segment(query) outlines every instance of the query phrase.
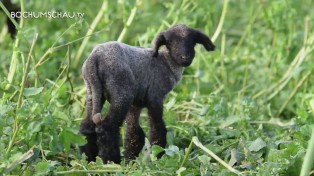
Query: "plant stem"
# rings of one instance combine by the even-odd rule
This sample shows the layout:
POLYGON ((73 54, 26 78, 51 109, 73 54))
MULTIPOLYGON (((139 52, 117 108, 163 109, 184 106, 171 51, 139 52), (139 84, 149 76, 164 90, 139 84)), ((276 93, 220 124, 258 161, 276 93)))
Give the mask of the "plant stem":
MULTIPOLYGON (((22 100, 24 92, 25 85, 27 78, 29 70, 30 63, 32 52, 34 48, 38 35, 38 33, 35 33, 30 50, 28 56, 27 61, 26 63, 24 72, 21 84, 20 91, 17 104, 16 110, 17 110, 21 107, 22 103, 22 100)), ((13 135, 9 143, 8 147, 6 151, 6 153, 7 155, 10 151, 13 145, 17 134, 19 130, 18 120, 15 116, 14 128, 13 131, 13 135)))
MULTIPOLYGON (((19 28, 19 25, 15 19, 11 17, 10 13, 7 9, 2 2, 1 0, 0 2, 0 6, 1 8, 7 16, 17 29, 19 28)), ((23 7, 23 12, 24 10, 24 5, 23 7)), ((22 11, 22 6, 21 8, 21 13, 22 11)))
POLYGON ((20 157, 13 162, 6 167, 8 168, 6 168, 4 173, 7 173, 11 171, 19 164, 23 162, 28 159, 34 155, 34 150, 33 152, 34 147, 32 147, 29 151, 25 153, 20 157))
POLYGON ((99 173, 114 172, 123 172, 123 169, 122 171, 121 167, 108 166, 103 166, 106 168, 103 170, 77 170, 63 171, 59 171, 55 173, 58 175, 71 174, 86 173, 86 174, 89 173, 99 173))
MULTIPOLYGON (((58 46, 56 48, 55 46, 56 44, 68 31, 74 27, 74 24, 73 24, 67 28, 55 41, 52 45, 44 54, 35 65, 35 70, 37 70, 37 68, 48 60, 47 57, 48 59, 50 55, 55 51, 58 46)), ((65 46, 65 45, 61 45, 64 46, 65 46)), ((69 44, 65 44, 67 45, 69 44)))
POLYGON ((67 58, 68 62, 66 68, 67 68, 66 71, 66 78, 70 85, 71 91, 69 98, 69 104, 70 102, 72 93, 74 92, 74 87, 71 81, 70 77, 70 73, 71 59, 71 49, 69 44, 68 47, 67 58))
POLYGON ((101 20, 104 13, 107 9, 108 1, 106 0, 104 0, 102 5, 97 15, 93 21, 90 28, 89 29, 86 34, 87 37, 85 37, 75 57, 74 64, 74 68, 76 68, 78 66, 79 62, 84 50, 85 50, 87 44, 90 38, 90 36, 93 32, 100 21, 101 20))
MULTIPOLYGON (((296 56, 283 76, 279 81, 266 89, 263 90, 259 92, 253 96, 253 99, 255 99, 265 94, 271 94, 267 97, 267 101, 269 101, 277 95, 288 83, 295 73, 295 72, 300 66, 304 61, 309 54, 314 49, 310 47, 313 45, 314 41, 314 35, 312 35, 306 39, 303 40, 307 40, 303 42, 307 44, 302 47, 301 48, 296 56)), ((305 25, 305 31, 307 37, 308 26, 306 25, 305 25)))
POLYGON ((60 171, 55 173, 58 175, 71 174, 86 173, 99 173, 114 172, 118 172, 123 170, 72 170, 70 171, 60 171))
POLYGON ((312 133, 311 138, 309 142, 306 154, 303 162, 301 171, 300 176, 309 176, 309 174, 313 165, 314 159, 314 129, 312 126, 312 133))
POLYGON ((304 77, 300 80, 294 89, 291 93, 290 95, 283 104, 277 114, 278 117, 283 111, 293 97, 302 86, 311 75, 311 71, 308 71, 304 77))
POLYGON ((237 54, 240 48, 244 42, 244 41, 247 37, 248 34, 251 29, 253 24, 255 21, 257 17, 260 13, 261 6, 258 6, 254 11, 249 21, 249 23, 246 27, 246 28, 241 37, 234 50, 233 50, 231 55, 234 56, 237 54))
POLYGON ((192 139, 193 143, 204 151, 217 161, 225 167, 230 171, 238 175, 242 175, 241 172, 235 169, 230 166, 225 162, 221 159, 214 153, 210 150, 205 147, 198 139, 195 135, 193 138, 192 136, 192 139))
MULTIPOLYGON (((15 72, 17 67, 18 59, 18 49, 20 42, 20 40, 18 36, 15 40, 15 42, 13 48, 13 52, 10 65, 9 72, 7 79, 8 79, 9 83, 12 83, 14 78, 15 72)), ((10 14, 9 17, 13 23, 17 28, 18 29, 18 33, 20 33, 20 30, 23 28, 24 20, 22 17, 20 20, 19 27, 16 21, 10 17, 10 14)), ((21 12, 22 14, 25 11, 24 0, 20 0, 21 12)), ((3 9, 5 9, 4 7, 3 9)))
POLYGON ((134 18, 137 11, 137 7, 139 3, 137 1, 137 3, 133 9, 132 9, 129 17, 124 27, 117 40, 118 42, 122 42, 125 35, 128 29, 133 21, 134 18))
POLYGON ((228 4, 229 0, 224 0, 224 2, 222 14, 220 18, 220 20, 217 28, 212 38, 213 43, 218 37, 222 29, 222 28, 224 21, 227 11, 228 4))
POLYGON ((21 84, 19 98, 18 96, 17 109, 19 109, 21 107, 22 101, 23 96, 24 92, 25 85, 29 70, 30 62, 32 56, 32 52, 34 48, 38 35, 38 33, 35 33, 32 43, 28 56, 27 61, 26 63, 24 72, 21 84))
POLYGON ((180 166, 180 168, 183 167, 183 166, 187 160, 192 150, 193 145, 193 141, 192 139, 189 145, 186 153, 182 162, 180 166))

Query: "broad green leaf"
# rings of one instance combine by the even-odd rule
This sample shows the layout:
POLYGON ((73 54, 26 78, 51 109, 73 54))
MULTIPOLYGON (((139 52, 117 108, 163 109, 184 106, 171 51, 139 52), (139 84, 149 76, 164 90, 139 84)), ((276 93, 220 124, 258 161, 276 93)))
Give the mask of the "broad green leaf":
POLYGON ((199 114, 201 116, 207 115, 205 114, 207 113, 210 106, 206 104, 206 105, 203 106, 199 114))
POLYGON ((86 140, 82 136, 77 133, 76 133, 71 129, 67 128, 63 130, 60 134, 60 136, 62 140, 64 149, 66 150, 64 151, 69 151, 70 149, 71 144, 82 145, 86 144, 86 140))
POLYGON ((242 119, 237 116, 231 116, 225 119, 223 119, 225 120, 221 123, 220 128, 225 128, 241 120, 242 119))
POLYGON ((163 151, 165 150, 161 147, 157 145, 153 145, 152 148, 152 153, 155 157, 156 156, 163 151))
POLYGON ((36 164, 35 169, 36 172, 35 173, 36 176, 47 175, 52 175, 51 173, 54 169, 55 171, 56 166, 60 165, 58 164, 60 163, 56 161, 52 161, 48 160, 47 161, 43 160, 42 161, 36 164))
POLYGON ((202 164, 206 165, 210 163, 211 157, 210 157, 207 155, 200 155, 202 156, 198 156, 198 158, 202 164))
POLYGON ((150 155, 151 162, 152 161, 156 161, 157 159, 157 155, 165 150, 161 147, 157 145, 153 145, 151 148, 151 152, 152 152, 150 155))
POLYGON ((24 91, 24 96, 28 97, 32 96, 37 95, 42 92, 44 87, 41 87, 37 88, 33 87, 31 88, 25 88, 24 91))
POLYGON ((165 153, 169 156, 173 156, 178 153, 179 153, 179 148, 177 146, 171 145, 166 149, 165 148, 165 153))
POLYGON ((134 173, 132 173, 132 176, 142 176, 144 174, 142 172, 138 171, 134 173))
POLYGON ((50 149, 52 153, 56 153, 61 151, 62 149, 62 143, 60 138, 62 137, 55 135, 57 134, 54 134, 50 136, 49 149, 50 149))
POLYGON ((68 115, 64 112, 60 111, 61 110, 56 109, 53 114, 54 117, 60 119, 64 121, 69 121, 69 119, 68 115))
POLYGON ((44 123, 42 121, 38 122, 40 121, 33 121, 32 123, 31 121, 27 128, 29 133, 32 134, 40 131, 41 129, 41 125, 44 123))
POLYGON ((24 154, 21 152, 16 152, 18 153, 14 153, 14 154, 10 156, 9 160, 12 161, 18 160, 18 158, 19 158, 24 154))
POLYGON ((237 159, 237 155, 236 157, 237 153, 236 149, 232 149, 231 152, 231 157, 228 164, 231 166, 233 166, 238 162, 237 159))
POLYGON ((252 151, 256 152, 264 148, 265 146, 266 148, 266 142, 261 138, 259 138, 257 139, 250 144, 248 148, 249 148, 250 151, 252 151))
POLYGON ((40 176, 38 175, 47 175, 50 170, 48 161, 43 161, 39 162, 38 165, 37 163, 35 167, 36 175, 40 176))

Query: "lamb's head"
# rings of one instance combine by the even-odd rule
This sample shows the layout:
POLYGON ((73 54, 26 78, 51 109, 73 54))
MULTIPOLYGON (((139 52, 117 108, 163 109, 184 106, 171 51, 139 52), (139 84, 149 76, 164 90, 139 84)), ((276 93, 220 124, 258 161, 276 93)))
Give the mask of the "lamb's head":
POLYGON ((158 50, 160 46, 165 45, 167 49, 169 52, 170 57, 179 65, 185 67, 189 66, 192 62, 195 55, 195 51, 194 48, 197 43, 202 44, 208 52, 209 51, 213 51, 215 48, 215 46, 210 39, 210 38, 203 33, 201 31, 190 28, 185 25, 180 24, 174 26, 170 28, 166 31, 165 32, 161 32, 157 37, 155 41, 155 44, 153 49, 154 51, 153 57, 157 57, 158 55, 158 50))

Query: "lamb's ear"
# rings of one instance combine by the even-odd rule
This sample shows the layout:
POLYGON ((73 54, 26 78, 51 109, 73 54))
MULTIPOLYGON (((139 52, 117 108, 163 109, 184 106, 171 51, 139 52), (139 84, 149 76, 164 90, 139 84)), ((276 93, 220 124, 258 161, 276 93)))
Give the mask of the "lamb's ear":
POLYGON ((212 42, 209 37, 200 31, 198 30, 194 30, 195 32, 195 42, 203 45, 207 51, 214 51, 215 47, 215 46, 212 42))
POLYGON ((99 125, 101 123, 102 119, 102 117, 100 113, 98 113, 94 115, 92 119, 92 121, 93 121, 95 125, 99 125))
POLYGON ((153 57, 157 57, 158 55, 158 51, 160 47, 161 46, 166 44, 165 33, 163 32, 161 32, 157 37, 155 40, 153 51, 153 57))

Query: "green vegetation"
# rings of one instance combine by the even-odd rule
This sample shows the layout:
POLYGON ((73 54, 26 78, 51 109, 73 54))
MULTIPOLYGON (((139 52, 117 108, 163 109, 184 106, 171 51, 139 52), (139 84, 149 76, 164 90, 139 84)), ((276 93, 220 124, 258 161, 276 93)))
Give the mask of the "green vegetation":
MULTIPOLYGON (((0 171, 1 175, 101 175, 115 174, 120 175, 284 175, 314 175, 313 159, 314 139, 312 132, 314 117, 314 82, 311 78, 314 66, 313 58, 314 40, 314 2, 310 0, 297 1, 291 0, 256 1, 250 0, 210 1, 206 0, 152 1, 76 1, 72 0, 30 1, 15 1, 25 12, 77 12, 84 13, 84 18, 26 18, 21 20, 18 34, 15 41, 7 35, 0 39, 0 97, 0 171), (217 47, 216 52, 208 53, 200 46, 196 47, 196 57, 191 67, 186 69, 181 82, 165 101, 165 110, 164 115, 168 131, 168 147, 164 149, 154 145, 151 152, 144 150, 136 161, 128 165, 123 162, 119 165, 109 164, 104 166, 99 158, 96 163, 87 163, 78 151, 77 146, 85 143, 84 139, 78 132, 79 124, 85 115, 85 99, 86 91, 81 74, 81 66, 96 44, 112 40, 118 40, 128 44, 149 47, 156 34, 177 23, 183 23, 202 30, 212 38, 217 47), (164 150, 165 154, 160 160, 156 160, 156 155, 164 150)), ((145 112, 140 120, 146 133, 148 129, 145 112)), ((4 31, 5 14, 1 12, 0 25, 4 31)), ((107 103, 102 113, 107 113, 107 103)), ((120 133, 126 133, 123 127, 120 133)))

